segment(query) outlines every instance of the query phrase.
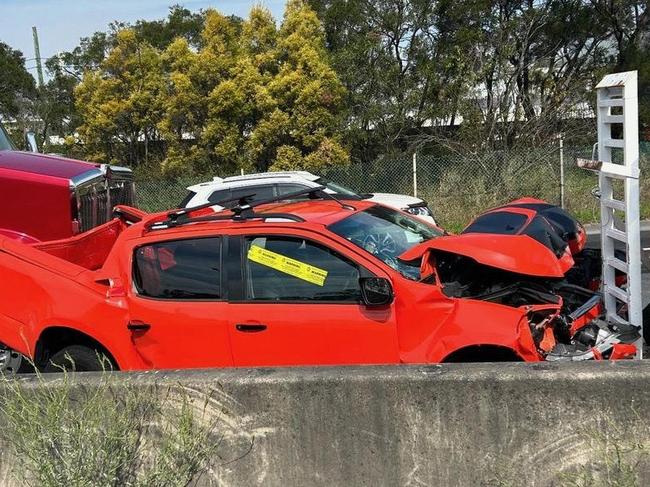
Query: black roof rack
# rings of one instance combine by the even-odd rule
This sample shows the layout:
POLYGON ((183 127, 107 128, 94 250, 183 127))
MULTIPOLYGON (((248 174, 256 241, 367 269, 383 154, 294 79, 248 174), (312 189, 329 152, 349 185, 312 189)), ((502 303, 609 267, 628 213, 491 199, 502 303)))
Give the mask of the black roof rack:
POLYGON ((353 210, 357 208, 342 202, 331 194, 326 192, 324 185, 289 193, 253 202, 249 201, 253 194, 212 203, 207 203, 193 207, 168 212, 166 220, 151 223, 147 226, 147 230, 155 230, 175 227, 186 224, 211 221, 230 220, 243 221, 249 219, 259 219, 280 218, 304 223, 304 218, 288 213, 256 213, 252 210, 259 206, 276 202, 293 199, 302 196, 308 196, 312 198, 319 198, 330 199, 337 202, 343 208, 353 210), (191 213, 196 211, 214 206, 222 206, 226 203, 238 200, 239 204, 232 208, 228 209, 232 214, 219 214, 191 217, 191 213))
POLYGON ((302 222, 306 221, 302 217, 289 213, 259 213, 251 212, 243 216, 232 214, 214 214, 191 218, 178 221, 172 221, 168 220, 159 222, 153 222, 147 226, 147 231, 165 229, 183 226, 187 224, 196 223, 216 221, 225 221, 229 220, 236 221, 246 221, 252 219, 280 219, 289 220, 297 222, 302 222))

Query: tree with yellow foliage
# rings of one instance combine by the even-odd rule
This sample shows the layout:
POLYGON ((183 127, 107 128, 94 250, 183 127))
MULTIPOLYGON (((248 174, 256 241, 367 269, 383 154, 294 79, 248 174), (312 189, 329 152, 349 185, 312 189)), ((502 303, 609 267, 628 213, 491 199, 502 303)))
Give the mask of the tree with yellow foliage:
POLYGON ((346 164, 349 160, 348 152, 341 145, 343 86, 329 63, 322 26, 312 9, 303 0, 290 0, 280 30, 267 9, 257 6, 252 9, 248 19, 242 22, 212 10, 204 12, 204 25, 199 46, 191 46, 186 38, 178 37, 161 52, 145 42, 131 30, 125 29, 116 34, 115 46, 97 70, 87 72, 76 90, 77 104, 84 121, 78 132, 93 158, 101 161, 137 164, 146 159, 148 142, 154 139, 163 152, 162 171, 177 174, 192 172, 226 174, 239 170, 300 169, 318 170, 334 165, 346 164), (145 147, 143 160, 141 147, 145 147))
POLYGON ((147 160, 149 156, 149 142, 159 138, 155 128, 162 116, 159 94, 163 86, 159 52, 147 43, 139 40, 132 30, 126 29, 117 33, 115 46, 101 64, 100 69, 86 72, 82 80, 75 90, 76 106, 84 122, 77 130, 86 148, 87 157, 103 162, 136 165, 147 160))

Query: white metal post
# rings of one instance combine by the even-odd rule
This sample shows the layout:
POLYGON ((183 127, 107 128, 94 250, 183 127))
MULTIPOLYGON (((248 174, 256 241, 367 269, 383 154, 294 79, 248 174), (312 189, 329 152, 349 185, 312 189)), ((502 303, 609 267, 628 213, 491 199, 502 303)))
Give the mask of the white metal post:
MULTIPOLYGON (((614 322, 632 324, 642 330, 641 257, 639 195, 639 163, 637 76, 636 71, 606 75, 597 86, 598 151, 601 164, 599 173, 601 216, 601 244, 603 265, 602 272, 604 301, 607 319, 614 322), (617 270, 627 275, 627 283, 625 289, 616 285, 615 275, 617 270), (623 200, 617 200, 613 184, 618 180, 623 182, 623 200), (622 126, 622 138, 613 138, 612 126, 622 126), (616 254, 616 244, 625 247, 625 260, 620 259, 616 254), (615 225, 616 211, 625 213, 624 224, 615 225), (622 159, 613 157, 613 150, 622 149, 622 159), (625 308, 627 316, 623 318, 619 314, 620 308, 625 308)), ((638 359, 642 356, 642 338, 637 341, 638 359)))
POLYGON ((413 187, 413 196, 417 198, 417 153, 415 150, 412 157, 412 165, 413 187))

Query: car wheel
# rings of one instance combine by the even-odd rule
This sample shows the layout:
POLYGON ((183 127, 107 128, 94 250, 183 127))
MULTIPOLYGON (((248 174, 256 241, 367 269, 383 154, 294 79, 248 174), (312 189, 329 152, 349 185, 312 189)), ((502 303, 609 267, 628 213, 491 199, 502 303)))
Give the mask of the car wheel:
POLYGON ((18 352, 1 343, 0 344, 0 374, 8 375, 8 376, 21 373, 33 372, 31 362, 18 352))
POLYGON ((113 370, 115 367, 105 355, 97 350, 85 346, 77 345, 73 345, 64 348, 52 356, 49 360, 43 371, 47 373, 60 372, 64 370, 78 372, 113 370))

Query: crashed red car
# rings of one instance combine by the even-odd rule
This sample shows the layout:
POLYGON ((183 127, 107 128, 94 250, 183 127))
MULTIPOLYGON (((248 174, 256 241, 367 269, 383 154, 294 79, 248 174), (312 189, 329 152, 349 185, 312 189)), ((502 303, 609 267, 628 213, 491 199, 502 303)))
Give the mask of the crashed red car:
MULTIPOLYGON (((244 201, 230 211, 215 214, 204 208, 152 215, 120 206, 113 221, 74 238, 30 245, 0 239, 0 341, 48 371, 73 361, 77 370, 95 370, 101 367, 98 355, 104 355, 117 370, 238 366, 421 363, 465 361, 625 358, 634 355, 635 330, 617 328, 601 320, 600 295, 566 282, 564 257, 528 235, 447 235, 408 214, 364 201, 341 202, 321 193, 318 199, 286 203, 260 202, 254 207, 244 201)), ((291 196, 315 197, 319 191, 312 189, 291 196)))

